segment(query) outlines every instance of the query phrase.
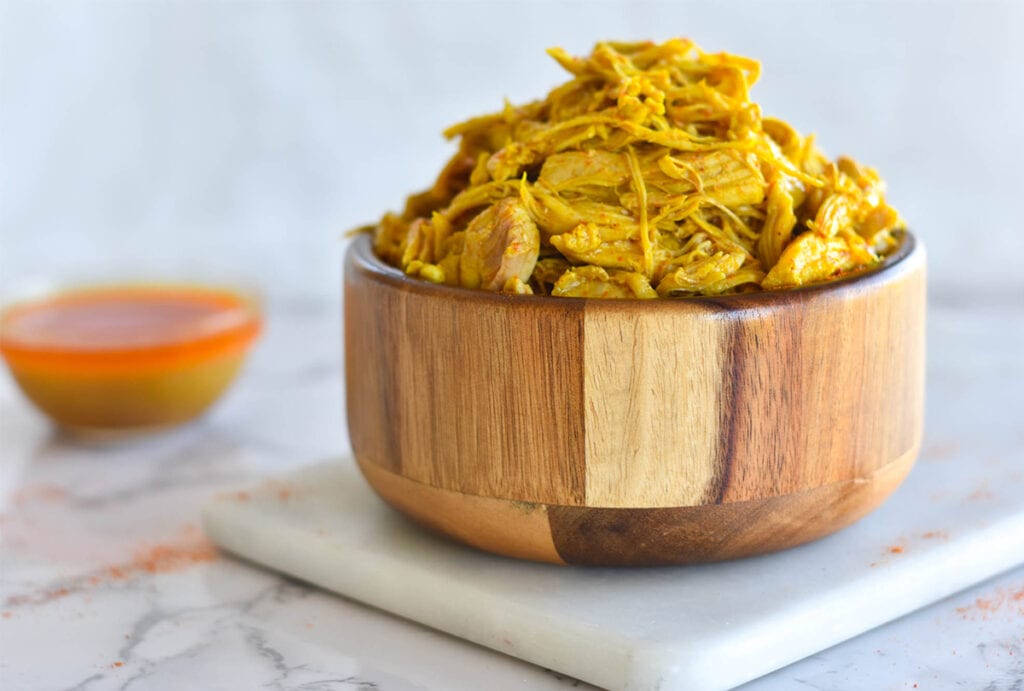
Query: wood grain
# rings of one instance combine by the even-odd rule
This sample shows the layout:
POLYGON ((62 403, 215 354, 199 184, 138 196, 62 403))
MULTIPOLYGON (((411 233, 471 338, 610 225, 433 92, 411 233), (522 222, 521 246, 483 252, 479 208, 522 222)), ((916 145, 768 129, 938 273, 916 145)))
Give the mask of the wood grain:
POLYGON ((369 483, 387 503, 431 531, 471 546, 516 558, 562 564, 566 563, 555 548, 552 531, 549 523, 548 505, 477 496, 442 489, 418 482, 370 463, 359 462, 360 468, 369 483))
POLYGON ((350 434, 357 456, 420 482, 465 493, 527 501, 584 504, 583 426, 582 329, 582 305, 561 299, 535 305, 528 328, 523 328, 521 307, 514 298, 460 289, 454 290, 454 299, 438 299, 434 292, 445 288, 368 273, 351 260, 346 272, 346 373, 350 434))
MULTIPOLYGON (((727 377, 729 419, 722 423, 729 436, 718 463, 730 473, 721 486, 721 501, 742 501, 805 489, 830 482, 859 478, 903 455, 920 441, 923 422, 925 282, 922 263, 919 270, 906 271, 883 285, 852 286, 840 296, 821 291, 784 305, 749 306, 735 319, 727 377)), ((909 257, 903 269, 912 269, 918 260, 909 257)))
MULTIPOLYGON (((358 461, 424 486, 479 497, 557 507, 561 551, 567 536, 596 523, 598 513, 569 521, 570 509, 704 509, 712 505, 745 505, 830 487, 863 489, 880 469, 913 456, 920 442, 923 417, 925 275, 923 249, 908 234, 900 252, 881 269, 856 277, 799 290, 686 300, 610 301, 503 295, 435 285, 409 278, 373 257, 368 238, 358 238, 348 252, 345 276, 346 377, 350 435, 358 461)), ((397 499, 391 481, 389 502, 426 523, 435 507, 397 499)), ((669 530, 660 518, 653 523, 685 543, 687 531, 669 530)), ((597 551, 611 549, 606 541, 593 543, 597 551)), ((713 549, 714 559, 733 552, 713 549)), ((574 550, 572 561, 586 561, 574 550)))
POLYGON ((905 456, 876 470, 866 478, 836 482, 800 492, 746 501, 673 508, 621 509, 571 507, 548 507, 553 541, 561 559, 570 564, 641 566, 694 563, 725 560, 782 550, 826 536, 857 521, 875 508, 901 483, 912 466, 918 449, 913 449, 905 456))
POLYGON ((721 378, 727 355, 721 344, 721 325, 709 317, 706 309, 686 309, 628 314, 621 309, 602 309, 589 305, 585 321, 585 354, 586 506, 689 506, 714 501, 720 476, 717 455, 721 402, 721 378))
POLYGON ((627 509, 531 504, 498 498, 474 496, 424 485, 370 463, 359 462, 367 481, 386 502, 426 529, 467 545, 509 557, 552 563, 597 566, 654 566, 726 560, 781 550, 824 537, 857 521, 883 502, 910 471, 917 453, 916 447, 900 458, 878 469, 865 478, 838 482, 797 493, 755 500, 698 506, 627 509))

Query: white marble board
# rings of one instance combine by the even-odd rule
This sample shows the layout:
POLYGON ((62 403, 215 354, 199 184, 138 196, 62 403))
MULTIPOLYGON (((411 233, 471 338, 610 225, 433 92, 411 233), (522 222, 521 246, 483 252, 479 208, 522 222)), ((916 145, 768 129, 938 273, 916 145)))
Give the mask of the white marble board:
POLYGON ((382 609, 608 689, 726 689, 758 677, 909 612, 1024 561, 1024 471, 1015 457, 989 456, 952 446, 932 449, 888 503, 860 523, 824 540, 779 554, 713 565, 648 569, 571 568, 519 562, 474 551, 430 535, 393 512, 370 492, 350 461, 338 459, 290 473, 246 491, 217 498, 204 512, 205 530, 218 545, 248 559, 382 609))

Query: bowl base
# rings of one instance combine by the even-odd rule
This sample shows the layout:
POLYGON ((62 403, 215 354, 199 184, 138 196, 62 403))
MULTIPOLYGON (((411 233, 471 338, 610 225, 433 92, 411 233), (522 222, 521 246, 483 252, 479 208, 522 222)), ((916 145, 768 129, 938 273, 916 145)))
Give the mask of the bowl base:
POLYGON ((855 522, 881 504, 901 483, 910 470, 918 453, 916 448, 864 477, 830 484, 796 493, 746 501, 683 507, 636 508, 611 508, 542 504, 465 494, 426 485, 359 459, 360 470, 374 490, 395 509, 434 532, 476 548, 511 557, 551 563, 603 566, 648 566, 720 561, 782 550, 824 537, 855 522))

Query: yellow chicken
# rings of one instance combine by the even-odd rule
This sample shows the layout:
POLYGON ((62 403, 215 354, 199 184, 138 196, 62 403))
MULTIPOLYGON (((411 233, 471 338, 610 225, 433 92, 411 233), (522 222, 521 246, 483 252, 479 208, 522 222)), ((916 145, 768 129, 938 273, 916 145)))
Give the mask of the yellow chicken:
POLYGON ((765 118, 748 93, 761 72, 756 60, 723 53, 708 55, 687 39, 673 39, 661 44, 601 42, 588 57, 573 57, 556 48, 548 52, 572 77, 541 100, 465 121, 446 130, 446 137, 459 139, 459 147, 430 190, 410 197, 402 215, 387 214, 373 230, 376 253, 410 275, 438 283, 516 294, 544 294, 567 297, 626 298, 682 297, 792 288, 872 268, 898 245, 904 225, 898 213, 885 203, 883 183, 876 172, 846 157, 829 162, 813 144, 780 119, 765 118))

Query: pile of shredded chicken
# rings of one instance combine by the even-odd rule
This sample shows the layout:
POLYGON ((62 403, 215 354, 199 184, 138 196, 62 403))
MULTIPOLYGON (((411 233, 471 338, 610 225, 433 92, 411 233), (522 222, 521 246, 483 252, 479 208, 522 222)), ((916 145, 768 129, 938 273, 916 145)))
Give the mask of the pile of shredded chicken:
POLYGON ((738 55, 705 53, 687 39, 673 39, 661 44, 600 42, 587 58, 574 58, 557 48, 548 51, 573 77, 541 100, 468 120, 445 131, 447 138, 460 137, 459 148, 430 190, 409 198, 403 215, 387 214, 373 231, 377 255, 409 274, 433 282, 508 293, 601 298, 645 298, 708 295, 790 288, 840 277, 873 267, 899 243, 903 224, 897 212, 885 203, 883 183, 876 172, 845 157, 829 162, 812 142, 781 120, 764 117, 748 93, 759 74, 759 62, 738 55))

